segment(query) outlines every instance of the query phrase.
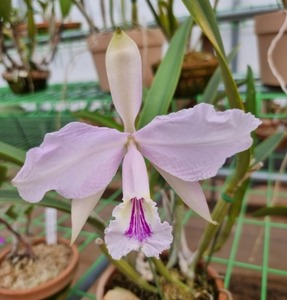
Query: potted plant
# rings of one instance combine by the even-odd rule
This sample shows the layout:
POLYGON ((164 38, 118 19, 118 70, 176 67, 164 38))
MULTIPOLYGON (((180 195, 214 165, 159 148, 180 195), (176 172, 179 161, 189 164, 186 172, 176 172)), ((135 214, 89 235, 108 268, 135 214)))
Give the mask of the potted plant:
POLYGON ((116 24, 113 17, 113 1, 111 1, 110 14, 111 28, 107 27, 106 22, 105 3, 102 4, 102 16, 105 24, 104 28, 100 29, 95 25, 93 20, 89 16, 83 4, 78 0, 73 0, 73 3, 78 7, 82 14, 86 19, 90 29, 90 33, 87 39, 88 48, 91 53, 93 60, 99 79, 100 88, 104 91, 110 91, 105 66, 105 55, 107 47, 112 37, 114 28, 119 25, 126 30, 128 34, 138 45, 142 57, 143 75, 143 80, 144 86, 149 87, 151 84, 153 78, 152 65, 160 59, 162 54, 162 47, 164 40, 162 33, 158 28, 143 28, 138 24, 137 7, 137 1, 135 0, 131 1, 132 9, 131 20, 127 22, 125 15, 126 14, 125 10, 124 1, 121 2, 122 6, 122 24, 116 24))
POLYGON ((27 32, 19 27, 23 21, 20 15, 17 7, 13 7, 11 0, 5 0, 1 9, 0 18, 0 34, 1 62, 4 66, 5 70, 2 76, 8 83, 13 92, 19 94, 45 89, 47 85, 47 81, 50 73, 48 67, 55 55, 62 31, 62 26, 55 26, 55 18, 51 17, 50 22, 50 30, 49 35, 48 50, 45 56, 41 58, 36 50, 38 41, 36 24, 35 23, 35 11, 34 2, 30 0, 23 1, 26 9, 24 19, 27 20, 26 24, 27 32))
MULTIPOLYGON (((218 65, 218 61, 214 55, 212 47, 207 47, 202 44, 202 51, 191 49, 188 45, 182 66, 181 74, 175 94, 176 98, 190 98, 202 92, 205 88, 210 78, 218 65)), ((152 13, 157 24, 162 31, 168 42, 171 40, 179 26, 179 22, 174 14, 173 9, 174 1, 164 0, 166 1, 157 1, 157 10, 150 0, 146 0, 147 3, 152 13)), ((153 67, 154 71, 156 71, 160 63, 158 61, 153 67)), ((206 44, 206 38, 202 34, 202 39, 206 44)), ((216 6, 218 1, 215 1, 215 8, 216 6)))
POLYGON ((65 295, 68 287, 72 281, 77 270, 79 259, 79 254, 76 245, 69 246, 69 241, 62 239, 58 239, 57 243, 48 244, 45 238, 36 238, 26 237, 15 230, 6 219, 1 217, 0 224, 5 226, 7 230, 13 235, 15 242, 12 246, 4 248, 0 253, 0 298, 4 300, 36 300, 45 298, 54 299, 65 299, 65 295))
POLYGON ((283 9, 278 9, 278 11, 259 15, 254 18, 255 24, 255 32, 257 36, 259 54, 260 76, 261 82, 266 85, 275 86, 281 86, 286 92, 287 78, 287 69, 284 63, 286 61, 287 43, 287 33, 286 35, 287 27, 287 19, 286 14, 287 4, 286 0, 281 0, 283 9))
POLYGON ((219 229, 218 223, 222 223, 234 201, 240 201, 243 185, 259 162, 251 159, 251 153, 249 149, 252 144, 250 133, 258 127, 260 121, 250 114, 243 111, 243 106, 234 81, 228 67, 217 25, 211 6, 206 0, 184 2, 193 17, 213 44, 218 56, 229 102, 232 110, 217 112, 212 105, 202 103, 193 108, 176 112, 166 115, 175 90, 192 19, 187 19, 174 35, 169 48, 142 106, 141 58, 136 44, 121 30, 117 29, 107 51, 106 58, 107 72, 114 105, 123 122, 123 130, 117 130, 114 122, 107 118, 103 118, 112 128, 94 126, 78 122, 71 123, 54 133, 48 134, 40 146, 28 151, 24 165, 12 182, 23 199, 32 202, 39 202, 47 191, 56 190, 60 195, 72 199, 72 242, 75 239, 122 162, 123 200, 113 210, 112 219, 104 233, 104 240, 98 240, 98 244, 119 270, 130 278, 141 288, 161 297, 164 283, 170 283, 176 288, 176 297, 180 294, 187 299, 197 297, 197 292, 202 297, 208 297, 212 293, 207 289, 196 290, 195 274, 203 263, 206 270, 206 264, 202 258, 219 229), (237 153, 238 163, 211 215, 198 181, 213 176, 228 157, 237 153), (184 245, 182 234, 181 211, 183 203, 210 222, 203 234, 195 255, 191 255, 184 245), (160 219, 156 206, 156 186, 166 192, 167 185, 172 187, 178 196, 167 210, 173 209, 173 213, 164 222, 160 219), (149 268, 144 268, 145 260, 135 259, 133 255, 127 255, 134 250, 143 252, 148 259, 149 268), (182 278, 170 270, 182 263, 186 277, 182 278), (139 270, 152 272, 154 282, 144 278, 144 272, 139 274, 139 270), (167 261, 159 255, 172 245, 167 261), (136 269, 136 261, 143 262, 142 267, 136 269), (150 162, 148 169, 144 157, 150 162))

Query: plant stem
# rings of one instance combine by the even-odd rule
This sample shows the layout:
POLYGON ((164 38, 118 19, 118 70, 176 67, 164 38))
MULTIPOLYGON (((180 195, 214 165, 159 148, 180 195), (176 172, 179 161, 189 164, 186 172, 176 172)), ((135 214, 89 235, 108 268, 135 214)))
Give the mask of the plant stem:
MULTIPOLYGON (((46 58, 44 59, 43 60, 41 64, 46 65, 50 64, 53 59, 54 59, 58 46, 59 43, 61 39, 61 35, 63 31, 64 27, 63 24, 60 24, 59 26, 53 34, 50 34, 49 48, 49 52, 46 58)), ((55 26, 57 25, 55 24, 54 24, 55 26)))
MULTIPOLYGON (((210 242, 212 240, 218 229, 218 225, 215 225, 211 223, 209 223, 205 229, 201 239, 199 243, 199 247, 197 251, 196 256, 191 266, 192 270, 194 271, 198 263, 202 258, 202 257, 210 242)), ((217 203, 212 213, 212 219, 217 222, 220 223, 222 222, 226 214, 229 207, 229 203, 221 199, 217 203)))
POLYGON ((125 0, 121 0, 121 12, 122 22, 124 25, 125 26, 127 22, 126 17, 126 5, 125 0))
POLYGON ((153 257, 151 260, 155 266, 157 271, 167 280, 180 288, 191 293, 192 293, 192 290, 185 284, 173 276, 160 259, 157 259, 153 257))
POLYGON ((104 0, 100 0, 100 8, 102 17, 103 25, 103 29, 106 30, 107 28, 107 22, 106 15, 105 2, 104 0))
POLYGON ((15 236, 18 242, 22 244, 25 248, 25 253, 29 255, 29 257, 33 257, 34 255, 32 249, 31 244, 24 239, 18 232, 14 230, 10 224, 5 220, 2 218, 0 218, 0 223, 2 223, 7 229, 9 231, 15 236))
POLYGON ((137 0, 132 0, 132 25, 134 26, 138 26, 138 17, 137 4, 137 0))
POLYGON ((154 17, 157 24, 161 29, 167 40, 170 40, 170 38, 169 34, 166 29, 162 21, 157 13, 150 0, 146 0, 146 2, 150 9, 152 13, 152 14, 154 17))
POLYGON ((4 39, 3 31, 4 25, 2 21, 0 21, 0 62, 2 62, 7 70, 8 70, 11 68, 19 68, 19 66, 13 58, 9 55, 8 51, 5 46, 4 39), (7 64, 4 59, 6 55, 7 60, 10 62, 11 66, 7 66, 9 65, 7 64))
POLYGON ((139 273, 134 270, 134 269, 127 261, 123 260, 116 260, 111 257, 103 241, 103 240, 98 238, 97 240, 96 238, 96 244, 99 246, 102 251, 114 266, 122 273, 128 278, 135 282, 139 287, 144 289, 152 293, 158 293, 158 292, 157 288, 151 285, 141 277, 139 273))
POLYGON ((176 195, 176 198, 174 202, 173 212, 172 214, 174 218, 172 221, 173 225, 173 237, 174 235, 173 241, 169 255, 169 259, 167 265, 166 263, 167 268, 169 268, 173 267, 176 263, 178 258, 181 245, 181 236, 183 229, 183 224, 182 222, 184 214, 184 208, 182 200, 180 200, 176 195))
POLYGON ((154 281, 156 286, 158 290, 159 295, 161 299, 162 300, 164 300, 164 297, 161 286, 160 287, 160 282, 159 277, 156 271, 155 267, 152 262, 151 259, 152 258, 147 258, 150 268, 152 272, 154 281))

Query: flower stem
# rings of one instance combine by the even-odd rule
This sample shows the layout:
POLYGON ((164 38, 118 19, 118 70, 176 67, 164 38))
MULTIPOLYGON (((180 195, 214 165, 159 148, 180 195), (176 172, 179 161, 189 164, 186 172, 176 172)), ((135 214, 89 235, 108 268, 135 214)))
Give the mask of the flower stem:
MULTIPOLYGON (((196 256, 191 266, 192 270, 194 271, 199 261, 201 260, 204 253, 208 246, 209 246, 210 242, 216 233, 218 229, 218 225, 215 225, 211 223, 209 223, 206 228, 199 243, 199 247, 196 253, 196 256)), ((223 220, 226 214, 229 207, 229 203, 221 199, 217 203, 212 213, 212 219, 220 224, 223 220)))
POLYGON ((102 239, 98 238, 97 240, 96 238, 96 244, 99 246, 102 251, 114 266, 122 273, 127 277, 137 284, 139 287, 153 293, 158 293, 158 292, 157 288, 151 285, 141 277, 139 273, 134 270, 134 269, 127 261, 123 260, 114 260, 110 255, 102 239))
POLYGON ((185 284, 173 276, 160 259, 152 258, 151 259, 151 260, 155 266, 158 272, 168 281, 172 283, 182 289, 189 292, 190 293, 192 293, 192 290, 185 284))

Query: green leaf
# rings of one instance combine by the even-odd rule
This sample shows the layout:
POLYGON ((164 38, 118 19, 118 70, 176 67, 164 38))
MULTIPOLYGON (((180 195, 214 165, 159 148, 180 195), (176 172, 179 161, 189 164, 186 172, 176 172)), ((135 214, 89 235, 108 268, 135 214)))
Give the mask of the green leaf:
POLYGON ((192 18, 188 18, 178 29, 172 39, 167 52, 157 71, 151 87, 148 93, 138 120, 137 128, 141 128, 150 122, 155 116, 159 115, 166 114, 172 100, 178 81, 180 75, 181 67, 186 47, 186 42, 189 36, 190 30, 193 22, 192 18))
POLYGON ((3 183, 7 180, 7 173, 8 169, 7 166, 1 165, 0 166, 0 187, 1 187, 3 183))
POLYGON ((3 22, 8 21, 10 20, 10 15, 12 7, 11 2, 11 0, 1 0, 0 3, 0 22, 2 18, 5 21, 3 22))
POLYGON ((254 155, 254 159, 253 159, 251 167, 256 165, 258 163, 263 161, 267 158, 268 158, 270 154, 274 151, 284 138, 285 137, 285 133, 284 131, 280 131, 273 134, 267 138, 265 140, 255 147, 253 155, 254 155))
POLYGON ((275 206, 271 207, 265 207, 260 209, 256 211, 252 214, 254 217, 258 217, 273 216, 287 216, 287 206, 275 206))
POLYGON ((72 5, 72 0, 59 0, 60 7, 61 13, 63 17, 63 18, 67 17, 70 12, 72 5))
POLYGON ((247 74, 247 84, 246 99, 245 110, 248 112, 252 113, 253 115, 257 115, 256 100, 256 94, 255 83, 253 74, 252 70, 249 65, 248 67, 247 74))
POLYGON ((73 115, 74 116, 78 118, 81 118, 88 121, 98 125, 105 126, 107 127, 116 129, 120 131, 123 131, 123 126, 114 121, 113 118, 100 114, 96 112, 82 111, 78 112, 74 112, 73 115))
POLYGON ((36 42, 36 36, 37 30, 34 18, 34 14, 31 2, 29 1, 27 1, 27 5, 28 9, 27 13, 28 25, 28 35, 31 42, 33 46, 36 42))
POLYGON ((21 166, 24 164, 26 153, 25 151, 15 147, 2 142, 0 142, 0 159, 14 163, 20 166, 21 166))
POLYGON ((229 68, 227 60, 225 54, 223 45, 218 26, 215 15, 209 1, 207 0, 183 0, 186 7, 196 22, 200 27, 203 32, 211 42, 217 54, 219 64, 221 68, 222 76, 225 86, 226 94, 229 101, 230 107, 235 108, 243 109, 243 105, 234 80, 231 72, 229 68))
POLYGON ((224 56, 224 49, 223 44, 219 30, 218 25, 212 6, 208 0, 195 0, 191 1, 187 0, 183 0, 183 2, 195 21, 201 28, 204 33, 208 38, 218 52, 221 52, 224 56))
MULTIPOLYGON (((218 93, 215 92, 217 91, 219 85, 222 80, 222 76, 220 66, 218 66, 209 81, 202 95, 202 100, 200 101, 207 103, 214 104, 217 102, 218 98, 218 93)), ((238 51, 239 47, 235 47, 232 51, 227 57, 228 62, 232 61, 235 57, 238 51)), ((225 93, 224 92, 220 98, 222 99, 225 95, 225 93)))
MULTIPOLYGON (((54 208, 69 214, 71 213, 71 207, 69 201, 63 198, 52 193, 49 193, 44 196, 43 200, 34 205, 54 208)), ((5 190, 0 190, 0 205, 26 205, 30 205, 32 204, 21 199, 16 189, 9 189, 5 190)), ((104 228, 105 230, 105 225, 98 217, 93 211, 87 221, 88 223, 92 225, 98 230, 100 234, 103 234, 104 228)))
MULTIPOLYGON (((0 190, 0 204, 21 205, 30 205, 32 204, 28 202, 21 199, 16 189, 8 189, 6 190, 0 190)), ((55 208, 65 212, 70 213, 70 205, 66 202, 59 200, 58 199, 48 195, 46 195, 41 202, 37 203, 37 205, 55 208)))

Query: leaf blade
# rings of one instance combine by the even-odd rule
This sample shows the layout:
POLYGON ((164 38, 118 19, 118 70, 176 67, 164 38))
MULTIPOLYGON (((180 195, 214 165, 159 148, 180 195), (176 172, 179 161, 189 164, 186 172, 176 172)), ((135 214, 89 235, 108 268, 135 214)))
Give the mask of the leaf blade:
POLYGON ((151 87, 147 95, 137 124, 137 128, 141 128, 150 122, 155 116, 165 114, 168 110, 168 108, 172 100, 177 84, 185 51, 185 43, 188 37, 193 22, 192 18, 188 18, 179 28, 172 39, 168 50, 156 74, 151 87))

